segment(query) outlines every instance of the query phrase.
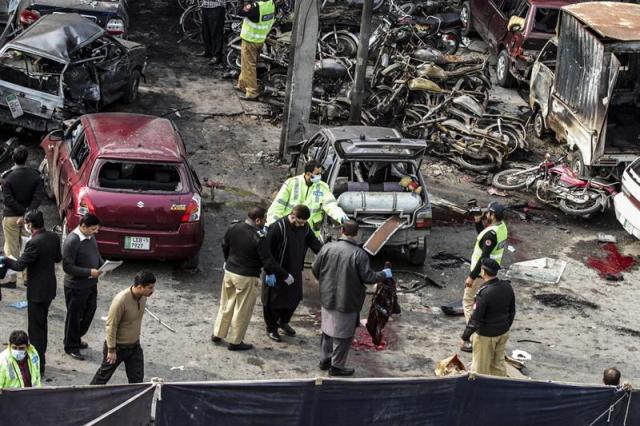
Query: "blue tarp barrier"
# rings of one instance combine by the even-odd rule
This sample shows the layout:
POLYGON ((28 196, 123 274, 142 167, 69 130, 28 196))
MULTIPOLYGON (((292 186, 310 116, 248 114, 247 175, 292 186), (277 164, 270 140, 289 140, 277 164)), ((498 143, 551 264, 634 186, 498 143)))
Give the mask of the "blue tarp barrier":
POLYGON ((314 380, 249 382, 225 382, 166 384, 162 385, 162 397, 157 406, 156 421, 157 426, 190 425, 275 425, 279 426, 298 425, 346 426, 365 425, 561 425, 622 425, 627 414, 627 425, 640 424, 640 395, 636 395, 628 405, 630 392, 603 386, 574 385, 465 375, 453 378, 407 379, 356 379, 350 380, 324 379, 317 384, 314 380))

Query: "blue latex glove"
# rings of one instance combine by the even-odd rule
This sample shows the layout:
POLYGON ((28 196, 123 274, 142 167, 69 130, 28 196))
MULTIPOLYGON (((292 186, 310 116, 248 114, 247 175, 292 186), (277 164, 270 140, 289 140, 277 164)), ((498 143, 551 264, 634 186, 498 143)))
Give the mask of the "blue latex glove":
POLYGON ((341 219, 341 224, 343 224, 350 220, 350 218, 346 215, 344 215, 341 219))
POLYGON ((4 256, 0 256, 0 264, 4 264, 6 257, 4 256))
POLYGON ((385 274, 386 279, 387 278, 392 278, 393 274, 392 275, 392 270, 390 268, 386 268, 381 271, 385 274))
POLYGON ((265 276, 265 280, 264 281, 266 285, 270 287, 274 287, 276 284, 276 278, 275 274, 270 274, 265 276))

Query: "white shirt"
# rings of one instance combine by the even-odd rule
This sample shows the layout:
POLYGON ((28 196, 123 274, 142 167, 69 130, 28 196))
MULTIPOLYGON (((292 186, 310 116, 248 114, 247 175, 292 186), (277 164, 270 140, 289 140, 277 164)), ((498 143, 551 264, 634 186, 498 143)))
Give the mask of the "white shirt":
POLYGON ((85 240, 86 239, 90 239, 91 237, 84 234, 79 230, 79 227, 77 227, 71 232, 75 234, 76 234, 81 242, 85 240))

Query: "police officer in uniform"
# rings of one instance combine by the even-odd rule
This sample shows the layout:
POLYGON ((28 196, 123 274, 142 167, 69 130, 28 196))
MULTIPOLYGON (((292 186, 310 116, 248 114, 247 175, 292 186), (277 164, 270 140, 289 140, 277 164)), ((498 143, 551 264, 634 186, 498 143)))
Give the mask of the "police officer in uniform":
POLYGON ((260 276, 263 266, 267 275, 273 274, 288 285, 293 284, 294 278, 278 264, 271 255, 263 228, 266 222, 265 216, 266 212, 264 208, 257 207, 249 211, 247 219, 243 222, 233 224, 227 230, 223 238, 222 246, 225 262, 219 310, 215 323, 212 338, 213 343, 219 343, 222 338, 227 338, 229 350, 244 350, 253 349, 252 345, 243 342, 261 284, 260 276))
MULTIPOLYGON (((481 260, 491 258, 500 266, 508 235, 508 231, 504 219, 505 210, 504 206, 496 202, 491 202, 484 215, 475 216, 475 225, 478 233, 471 259, 470 272, 465 281, 465 286, 463 296, 463 305, 465 320, 468 323, 472 313, 474 300, 476 294, 483 282, 480 278, 481 260), (486 228, 483 223, 483 219, 487 222, 486 228)), ((470 343, 465 343, 460 349, 466 352, 471 352, 472 348, 470 343)))
POLYGON ((476 294, 473 312, 462 337, 463 344, 469 342, 473 335, 473 356, 471 370, 477 373, 498 376, 507 376, 505 361, 505 349, 509 336, 509 331, 515 316, 515 295, 509 281, 499 280, 496 276, 500 266, 494 259, 484 258, 481 262, 481 276, 484 284, 476 294))
POLYGON ((320 237, 320 231, 325 213, 337 222, 342 224, 350 219, 339 206, 328 185, 322 181, 322 166, 313 159, 305 164, 304 173, 290 178, 285 181, 267 212, 267 225, 271 225, 281 218, 290 214, 294 206, 301 204, 305 205, 309 208, 311 215, 308 222, 316 237, 320 237))

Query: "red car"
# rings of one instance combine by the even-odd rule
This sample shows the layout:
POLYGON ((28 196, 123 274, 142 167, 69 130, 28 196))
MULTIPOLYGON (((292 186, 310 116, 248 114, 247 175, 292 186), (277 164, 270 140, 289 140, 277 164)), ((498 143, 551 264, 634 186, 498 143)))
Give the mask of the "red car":
POLYGON ((103 222, 97 240, 101 254, 106 257, 131 258, 143 258, 181 261, 184 268, 196 268, 204 233, 200 182, 196 174, 187 162, 184 144, 178 131, 172 122, 167 119, 143 115, 120 113, 85 114, 64 131, 55 131, 47 135, 40 144, 46 154, 40 168, 48 195, 56 200, 63 227, 63 237, 77 226, 81 216, 87 212, 95 214, 103 222))

